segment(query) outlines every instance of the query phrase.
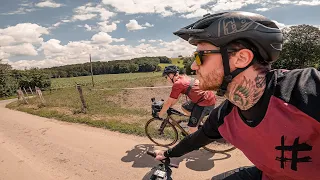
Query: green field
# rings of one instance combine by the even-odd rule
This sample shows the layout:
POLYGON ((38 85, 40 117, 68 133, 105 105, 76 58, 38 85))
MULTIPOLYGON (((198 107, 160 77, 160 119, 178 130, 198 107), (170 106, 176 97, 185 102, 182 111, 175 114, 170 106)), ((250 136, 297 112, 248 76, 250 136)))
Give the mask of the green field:
MULTIPOLYGON (((161 81, 161 72, 150 72, 146 73, 134 73, 116 74, 94 75, 94 82, 96 88, 117 88, 130 87, 153 86, 157 82, 161 81), (130 81, 130 83, 127 82, 130 81)), ((82 77, 60 78, 53 78, 52 81, 51 88, 56 89, 70 87, 74 87, 77 83, 86 86, 91 86, 92 84, 91 76, 80 76, 82 77)), ((171 58, 173 64, 180 67, 184 67, 183 62, 180 58, 171 58)), ((172 64, 167 64, 162 63, 158 65, 162 67, 162 69, 167 66, 172 64)))
POLYGON ((184 61, 179 58, 171 58, 172 64, 170 64, 160 63, 159 65, 162 69, 167 66, 170 65, 177 65, 179 67, 184 67, 183 62, 184 61))
MULTIPOLYGON (((161 82, 162 78, 161 76, 161 72, 150 72, 146 73, 134 73, 116 74, 94 75, 94 79, 95 87, 98 88, 115 88, 132 87, 149 86, 153 86, 157 81, 161 82)), ((52 81, 51 87, 52 89, 56 89, 70 87, 74 87, 77 83, 86 86, 90 86, 92 85, 92 81, 91 76, 80 76, 82 77, 62 78, 53 78, 52 81)))

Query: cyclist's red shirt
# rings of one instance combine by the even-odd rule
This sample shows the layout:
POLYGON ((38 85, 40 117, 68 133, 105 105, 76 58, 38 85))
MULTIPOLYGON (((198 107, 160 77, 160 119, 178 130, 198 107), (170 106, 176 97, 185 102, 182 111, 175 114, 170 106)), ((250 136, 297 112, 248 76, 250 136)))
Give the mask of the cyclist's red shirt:
POLYGON ((304 69, 298 69, 289 71, 275 70, 267 74, 267 84, 265 92, 256 105, 246 111, 240 110, 230 102, 226 101, 212 111, 208 119, 203 126, 201 130, 196 132, 192 136, 188 136, 175 147, 169 150, 164 155, 174 157, 182 155, 195 149, 200 147, 214 139, 223 137, 232 144, 243 152, 254 165, 263 172, 262 180, 311 180, 320 179, 320 72, 313 68, 308 68, 304 69))
MULTIPOLYGON (((201 106, 211 106, 215 104, 216 100, 216 99, 215 95, 213 91, 204 91, 199 89, 199 80, 195 79, 195 80, 194 84, 189 92, 188 96, 192 102, 196 103, 199 102, 198 105, 201 106)), ((170 97, 174 99, 178 99, 180 95, 181 94, 185 94, 189 86, 191 79, 191 78, 187 76, 181 75, 177 81, 173 84, 172 89, 170 96, 170 97)))

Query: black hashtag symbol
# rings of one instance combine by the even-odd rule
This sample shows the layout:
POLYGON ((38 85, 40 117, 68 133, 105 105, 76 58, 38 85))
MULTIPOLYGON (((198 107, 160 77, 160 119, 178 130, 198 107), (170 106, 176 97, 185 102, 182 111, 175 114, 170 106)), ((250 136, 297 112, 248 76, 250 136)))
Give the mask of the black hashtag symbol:
POLYGON ((285 162, 290 161, 291 161, 291 169, 297 171, 297 163, 302 162, 311 162, 311 159, 313 159, 309 156, 298 158, 298 152, 301 151, 311 151, 313 147, 305 143, 299 144, 299 137, 296 138, 292 146, 285 146, 284 144, 285 138, 283 135, 281 138, 281 146, 276 146, 275 149, 277 150, 281 150, 281 157, 276 157, 276 161, 277 160, 281 162, 281 168, 285 169, 284 168, 285 162), (284 151, 291 151, 292 153, 292 159, 284 157, 284 151))

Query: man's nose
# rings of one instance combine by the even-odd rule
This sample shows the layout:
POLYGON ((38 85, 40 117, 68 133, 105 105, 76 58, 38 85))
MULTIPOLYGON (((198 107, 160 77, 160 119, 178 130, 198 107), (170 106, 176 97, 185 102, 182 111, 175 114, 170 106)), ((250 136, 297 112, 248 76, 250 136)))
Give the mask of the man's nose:
POLYGON ((191 65, 191 69, 194 70, 198 70, 199 68, 199 67, 194 60, 193 63, 191 65))

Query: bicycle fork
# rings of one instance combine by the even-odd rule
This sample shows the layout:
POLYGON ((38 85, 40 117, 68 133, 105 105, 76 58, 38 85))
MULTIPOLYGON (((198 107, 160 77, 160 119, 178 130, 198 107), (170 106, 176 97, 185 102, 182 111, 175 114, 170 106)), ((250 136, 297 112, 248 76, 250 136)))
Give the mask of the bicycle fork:
POLYGON ((167 117, 166 119, 164 119, 160 126, 159 130, 158 128, 159 134, 160 135, 162 135, 165 127, 166 127, 167 124, 169 120, 167 117))

